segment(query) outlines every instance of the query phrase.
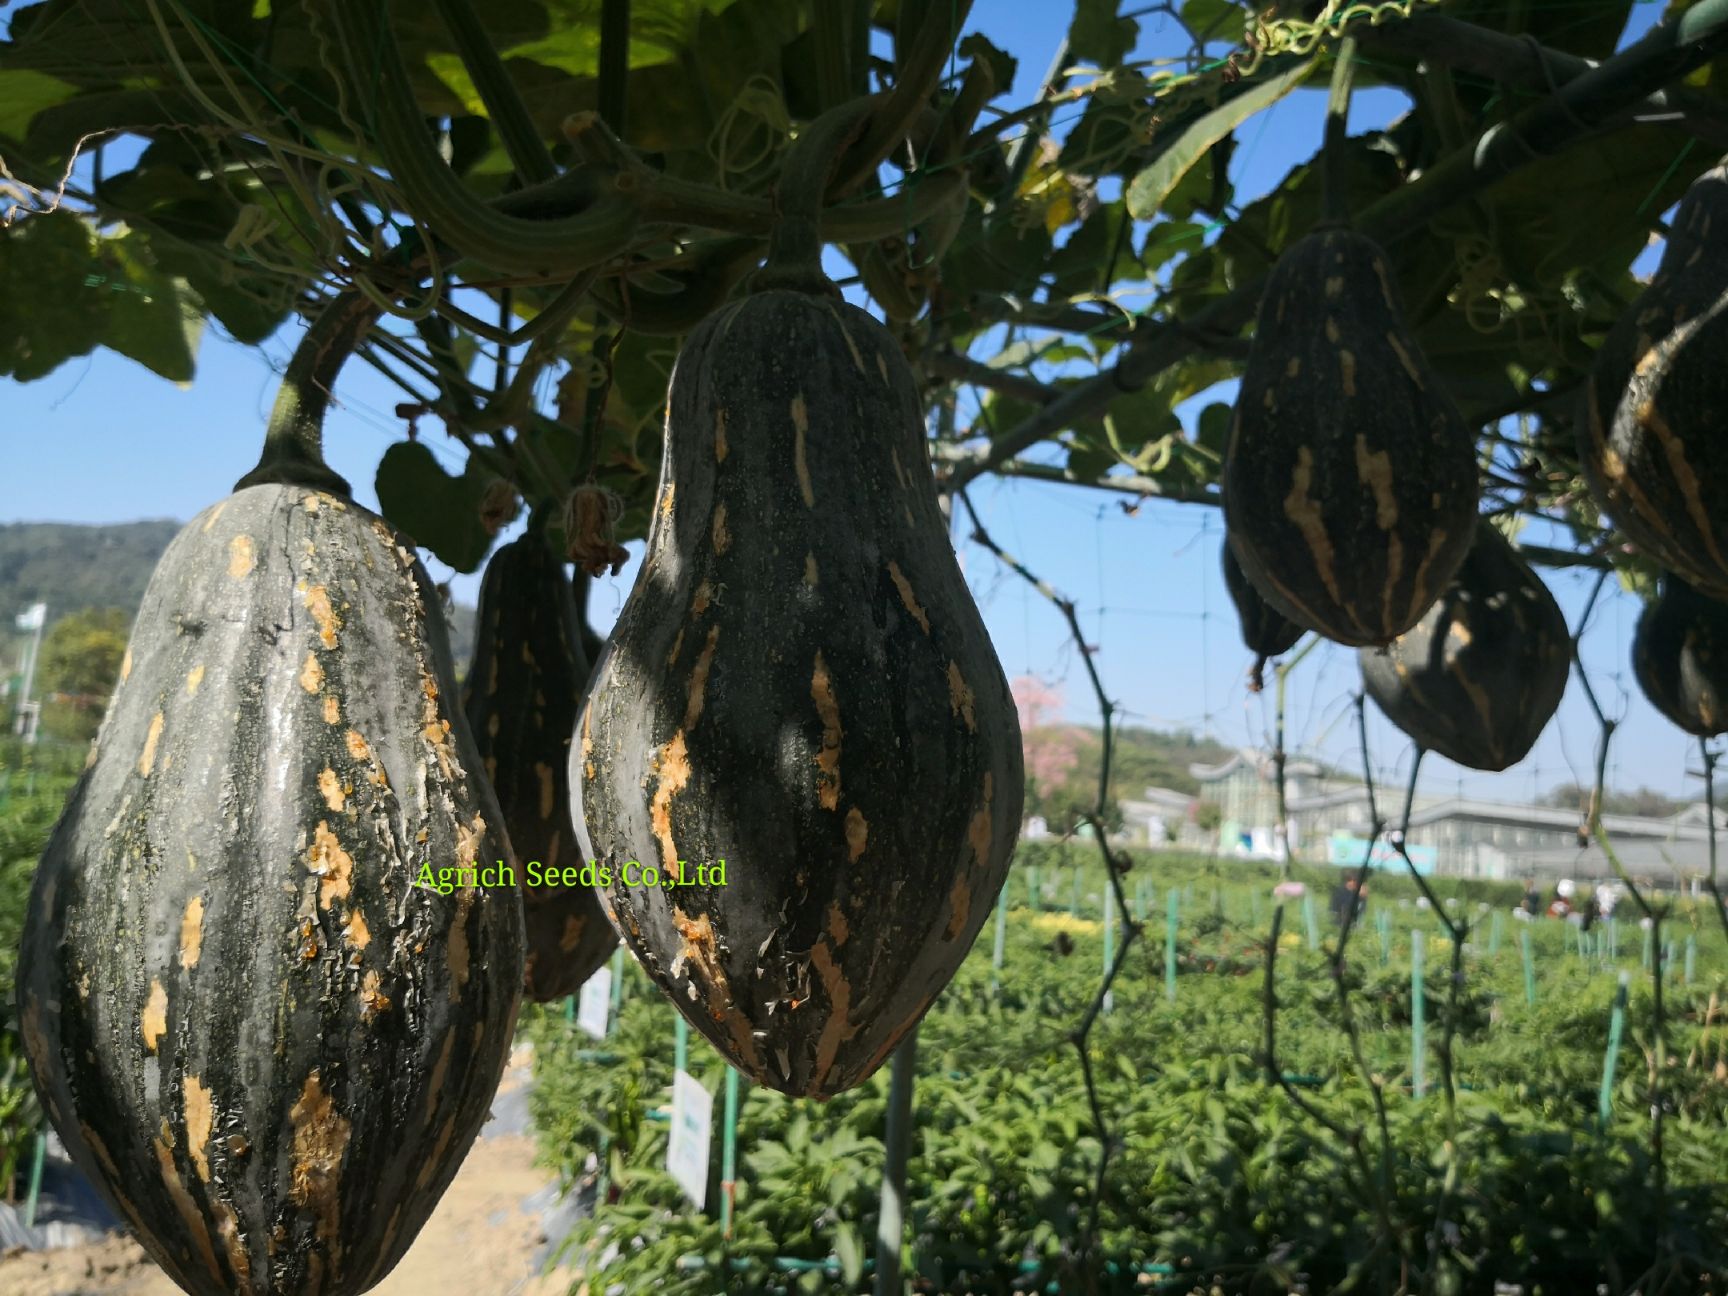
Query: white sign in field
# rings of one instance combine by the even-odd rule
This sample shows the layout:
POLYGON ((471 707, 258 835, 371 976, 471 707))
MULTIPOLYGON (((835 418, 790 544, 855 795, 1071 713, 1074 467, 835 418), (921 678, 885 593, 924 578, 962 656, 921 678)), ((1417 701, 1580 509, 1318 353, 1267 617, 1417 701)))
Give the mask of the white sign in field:
POLYGON ((578 1026, 597 1038, 604 1039, 607 1034, 611 995, 612 973, 610 967, 601 967, 581 987, 577 1018, 578 1026))
POLYGON ((670 1135, 667 1153, 667 1171, 685 1191, 698 1209, 704 1208, 709 1168, 712 1120, 712 1097, 706 1089, 685 1071, 675 1071, 670 1135))

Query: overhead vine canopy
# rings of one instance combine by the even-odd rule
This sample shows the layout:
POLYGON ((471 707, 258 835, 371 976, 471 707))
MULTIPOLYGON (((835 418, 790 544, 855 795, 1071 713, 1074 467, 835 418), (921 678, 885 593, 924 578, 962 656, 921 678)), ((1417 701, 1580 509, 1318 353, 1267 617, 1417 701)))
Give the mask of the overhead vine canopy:
POLYGON ((1358 38, 1357 82, 1396 87, 1412 105, 1395 123, 1345 140, 1339 182, 1356 227, 1385 245, 1416 339, 1482 438, 1487 508, 1553 519, 1571 545, 1526 546, 1537 558, 1635 566, 1580 484, 1572 423, 1596 346, 1639 289, 1631 267, 1687 185, 1728 149, 1728 100, 1722 88, 1728 0, 1672 6, 1650 33, 1621 49, 1631 0, 1525 5, 1391 3, 1259 8, 1212 0, 1145 6, 1077 0, 1067 39, 1037 95, 1011 102, 1012 59, 970 24, 967 0, 433 0, 46 0, 14 7, 0 52, 0 374, 26 382, 106 345, 175 380, 189 379, 206 319, 248 344, 351 287, 385 308, 360 354, 402 386, 405 440, 383 456, 377 492, 391 518, 458 570, 474 570, 489 544, 480 505, 500 477, 540 504, 594 479, 626 501, 621 536, 642 535, 658 469, 660 416, 678 339, 731 293, 760 259, 776 217, 772 191, 788 141, 827 107, 874 94, 873 126, 840 165, 822 225, 906 349, 925 391, 937 468, 955 486, 989 472, 1104 485, 1141 494, 1215 503, 1229 406, 1188 403, 1237 375, 1268 268, 1321 217, 1320 141, 1264 196, 1237 203, 1230 165, 1237 133, 1299 86, 1323 87, 1343 37, 1358 38), (1137 62, 1138 26, 1156 12, 1174 18, 1192 41, 1186 58, 1137 62), (408 430, 420 414, 435 415, 470 454, 464 475, 450 478, 408 430))

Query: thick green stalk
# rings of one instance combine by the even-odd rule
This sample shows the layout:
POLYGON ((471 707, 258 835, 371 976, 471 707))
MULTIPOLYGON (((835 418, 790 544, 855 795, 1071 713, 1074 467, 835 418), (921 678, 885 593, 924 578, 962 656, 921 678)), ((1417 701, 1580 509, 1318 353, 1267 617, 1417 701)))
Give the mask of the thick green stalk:
POLYGON ((822 204, 838 160, 865 126, 873 106, 869 100, 855 100, 834 109, 812 122, 788 149, 775 193, 780 218, 772 233, 766 266, 751 280, 751 290, 783 289, 838 296, 838 290, 822 270, 822 204))
POLYGON ((630 0, 603 0, 600 27, 599 73, 597 93, 599 116, 617 137, 622 138, 625 133, 630 34, 630 0))
POLYGON ((1345 36, 1336 53, 1330 88, 1323 157, 1323 224, 1331 226, 1348 226, 1350 214, 1347 193, 1347 122, 1352 90, 1357 43, 1355 36, 1345 36))
POLYGON ((325 464, 322 452, 323 423, 336 375, 380 313, 374 302, 351 290, 333 299, 309 326, 288 363, 267 427, 263 452, 257 466, 236 483, 235 490, 268 483, 295 484, 318 488, 347 498, 351 493, 349 483, 325 464))
POLYGON ((469 0, 433 0, 521 183, 534 184, 554 179, 558 170, 509 74, 469 0))
POLYGON ((371 123, 380 155, 414 214, 425 222, 435 236, 462 255, 510 273, 571 275, 606 261, 626 248, 641 222, 633 201, 615 185, 579 215, 539 221, 503 216, 472 195, 438 155, 411 89, 399 46, 388 26, 383 0, 318 0, 316 7, 332 38, 332 52, 343 62, 350 95, 372 106, 371 123))

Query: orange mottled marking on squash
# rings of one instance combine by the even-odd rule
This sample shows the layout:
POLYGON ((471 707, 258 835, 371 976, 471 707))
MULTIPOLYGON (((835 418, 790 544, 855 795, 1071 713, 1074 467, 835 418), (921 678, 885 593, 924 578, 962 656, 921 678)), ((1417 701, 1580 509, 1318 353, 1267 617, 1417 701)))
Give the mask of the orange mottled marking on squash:
MULTIPOLYGON (((760 1068, 761 1060, 747 1017, 735 1009, 728 979, 719 956, 717 937, 710 918, 705 914, 692 917, 674 905, 672 912, 672 921, 683 942, 669 969, 669 978, 676 979, 688 963, 709 986, 710 1017, 714 1022, 727 1024, 735 1050, 752 1066, 760 1068)), ((639 937, 640 933, 632 923, 632 934, 639 937)), ((610 899, 603 896, 611 913, 610 899)))
POLYGON ((961 870, 956 873, 950 890, 949 901, 950 914, 948 923, 943 933, 943 939, 949 941, 957 939, 963 931, 970 914, 970 876, 968 871, 961 870))
POLYGON ((801 392, 794 395, 790 407, 790 415, 794 430, 794 445, 793 449, 794 469, 806 507, 814 507, 815 503, 813 487, 808 468, 806 452, 806 440, 809 428, 808 411, 804 396, 801 392))
POLYGON ((201 533, 208 533, 226 508, 227 500, 222 500, 212 508, 201 529, 201 533))
POLYGON ((140 1020, 141 1036, 148 1052, 157 1053, 161 1039, 167 1030, 166 1013, 168 1004, 167 995, 160 979, 153 979, 140 1020))
POLYGON ((1670 473, 1684 500, 1687 513, 1716 569, 1728 566, 1719 547, 1709 513, 1702 496, 1700 481, 1688 458, 1684 438, 1676 434, 1656 410, 1652 401, 1638 406, 1637 419, 1661 444, 1670 473))
POLYGON ((1347 398, 1354 398, 1357 394, 1356 379, 1356 358, 1350 350, 1340 350, 1339 356, 1342 390, 1342 394, 1347 398))
POLYGON ((132 656, 130 646, 124 652, 119 674, 120 681, 125 681, 129 676, 132 663, 132 656))
POLYGON ((721 408, 716 411, 715 428, 715 458, 717 463, 722 463, 726 459, 729 449, 727 438, 727 417, 725 409, 721 408))
POLYGON ((1336 603, 1342 602, 1335 569, 1335 549, 1326 528, 1321 504, 1312 494, 1314 471, 1314 458, 1310 448, 1306 445, 1299 447, 1291 488, 1283 502, 1284 513, 1300 532, 1313 560, 1322 583, 1331 599, 1336 603))
POLYGON ((331 812, 341 812, 345 807, 346 795, 341 780, 331 768, 325 767, 318 776, 318 788, 331 812))
POLYGON ((369 929, 361 909, 355 908, 347 911, 345 924, 342 930, 343 938, 348 947, 357 952, 362 951, 369 945, 371 938, 369 929))
POLYGON ((332 1269, 338 1269, 342 1252, 339 1227, 342 1165, 351 1134, 351 1124, 336 1108, 330 1095, 323 1090, 319 1069, 312 1070, 306 1078, 301 1094, 289 1113, 293 1131, 289 1197, 294 1204, 312 1213, 317 1220, 316 1237, 325 1243, 332 1269))
POLYGON ((186 692, 189 697, 196 695, 206 674, 206 667, 201 663, 196 665, 189 671, 186 682, 186 692))
POLYGON ((188 1151, 201 1181, 208 1184, 210 1176, 208 1146, 213 1126, 213 1104, 211 1091, 203 1084, 198 1076, 188 1075, 183 1086, 183 1113, 188 1143, 188 1151))
POLYGON ((836 900, 828 908, 825 914, 825 928, 836 949, 842 947, 849 937, 849 925, 840 903, 836 900))
POLYGON ((434 1063, 426 1092, 426 1100, 422 1123, 429 1127, 433 1119, 439 1101, 444 1095, 444 1083, 452 1059, 456 1033, 452 1029, 443 1039, 437 1059, 434 1063))
POLYGON ((314 840, 307 857, 307 869, 319 878, 319 907, 327 910, 335 900, 348 898, 351 892, 353 857, 341 847, 341 843, 326 821, 321 820, 314 831, 314 840))
POLYGON ((833 956, 827 939, 816 941, 811 953, 811 965, 823 987, 828 1001, 828 1014, 816 1043, 816 1055, 812 1078, 812 1089, 819 1087, 833 1068, 841 1045, 855 1036, 859 1028, 849 1021, 851 988, 843 969, 833 956))
POLYGON ((203 1218, 174 1161, 171 1131, 164 1120, 161 1137, 153 1141, 153 1147, 164 1184, 171 1200, 197 1250, 198 1256, 213 1279, 219 1284, 226 1285, 224 1276, 216 1258, 212 1242, 203 1218))
POLYGON ((586 915, 566 915, 559 941, 560 951, 567 953, 575 949, 580 942, 586 926, 586 915))
POLYGON ((328 724, 333 725, 340 723, 341 718, 340 705, 337 698, 333 695, 326 695, 322 702, 322 712, 324 721, 328 724))
POLYGON ((720 626, 716 625, 711 627, 693 668, 688 687, 686 708, 682 728, 687 731, 695 727, 701 716, 705 702, 705 695, 720 632, 720 626))
POLYGON ((540 819, 547 820, 552 817, 555 806, 555 796, 554 773, 550 765, 543 762, 536 762, 535 767, 539 788, 538 811, 540 819))
POLYGON ((447 965, 450 973, 449 1000, 452 1004, 459 1003, 470 976, 470 950, 467 926, 474 899, 474 888, 464 886, 457 895, 456 912, 452 920, 447 945, 447 965))
POLYGON ((652 771, 659 779, 651 804, 651 827, 662 852, 663 867, 673 869, 678 858, 672 832, 671 817, 672 800, 687 786, 692 772, 684 732, 680 728, 655 756, 652 771))
POLYGON ((153 716, 148 726, 145 743, 137 765, 140 776, 149 777, 153 770, 158 746, 164 726, 164 714, 158 710, 153 716))
POLYGON ((429 1186, 433 1176, 443 1164, 446 1152, 454 1135, 457 1117, 453 1114, 441 1128, 430 1156, 424 1160, 416 1177, 416 1188, 424 1189, 429 1186))
POLYGON ((203 930, 204 904, 201 895, 194 895, 188 902, 183 913, 180 929, 179 944, 179 963, 183 970, 190 970, 196 967, 200 959, 203 930))
POLYGON ((1425 382, 1422 373, 1413 356, 1395 331, 1389 331, 1386 336, 1388 342, 1398 357, 1401 365, 1414 386, 1420 391, 1426 391, 1425 382))
POLYGON ((226 571, 230 578, 241 579, 249 575, 256 567, 256 556, 253 542, 250 536, 243 534, 237 534, 231 538, 228 547, 229 557, 226 571))
POLYGON ((251 1280, 250 1259, 239 1231, 238 1220, 231 1208, 219 1199, 212 1197, 209 1208, 235 1279, 235 1296, 253 1296, 255 1289, 251 1280))
POLYGON ((713 589, 710 583, 705 580, 699 584, 693 595, 691 607, 691 618, 698 618, 704 615, 713 602, 713 589))
POLYGON ((888 566, 888 571, 903 604, 925 634, 930 634, 931 628, 927 613, 919 603, 908 579, 896 561, 891 561, 888 566))
POLYGON ((839 707, 831 676, 822 653, 818 650, 815 657, 811 686, 811 695, 823 728, 820 749, 814 758, 817 768, 817 786, 820 803, 825 809, 837 811, 841 786, 840 770, 842 729, 839 707))
POLYGON ((963 675, 957 661, 951 659, 948 666, 947 675, 950 697, 951 712, 963 719, 968 732, 976 733, 975 695, 963 675))
POLYGON ((350 729, 346 732, 344 740, 350 758, 358 762, 369 762, 371 757, 370 747, 364 738, 357 730, 350 729))
POLYGON ((314 585, 303 589, 302 594, 303 603, 315 623, 321 643, 328 649, 334 649, 338 642, 337 633, 341 625, 340 617, 334 610, 325 585, 314 585))
POLYGON ((360 996, 363 1020, 370 1021, 391 1007, 391 999, 382 993, 380 972, 371 968, 363 975, 360 996))
POLYGON ((718 504, 713 515, 711 530, 712 546, 716 555, 723 555, 730 546, 731 538, 727 528, 727 508, 723 502, 718 504))
POLYGON ((848 862, 855 862, 862 854, 867 846, 869 827, 867 820, 859 808, 853 805, 848 811, 845 822, 845 830, 848 846, 848 862))
POLYGON ((817 562, 813 553, 806 553, 803 579, 805 585, 811 588, 817 588, 819 578, 817 562))

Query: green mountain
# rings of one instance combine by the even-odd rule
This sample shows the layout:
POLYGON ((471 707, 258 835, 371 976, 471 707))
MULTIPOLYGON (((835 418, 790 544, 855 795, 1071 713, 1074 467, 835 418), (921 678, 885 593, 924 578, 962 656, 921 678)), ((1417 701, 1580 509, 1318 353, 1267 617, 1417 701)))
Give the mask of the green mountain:
MULTIPOLYGON (((166 518, 117 524, 21 523, 0 524, 0 644, 13 634, 14 618, 39 601, 48 605, 48 626, 71 613, 90 608, 120 608, 130 616, 135 614, 150 575, 168 544, 183 524, 166 518)), ((457 603, 450 630, 453 655, 459 671, 464 670, 473 650, 474 608, 457 603)), ((9 669, 14 653, 6 653, 4 669, 9 669)))

